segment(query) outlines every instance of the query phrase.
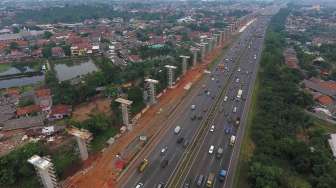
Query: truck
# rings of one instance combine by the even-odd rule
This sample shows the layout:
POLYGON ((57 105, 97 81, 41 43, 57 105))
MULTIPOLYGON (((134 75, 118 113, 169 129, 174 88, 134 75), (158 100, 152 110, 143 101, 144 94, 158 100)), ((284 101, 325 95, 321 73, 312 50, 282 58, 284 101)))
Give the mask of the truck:
POLYGON ((224 181, 225 178, 227 173, 226 170, 223 169, 219 171, 218 175, 219 181, 222 181, 220 182, 224 181))
POLYGON ((239 89, 238 91, 237 98, 238 100, 241 99, 242 93, 243 92, 242 89, 239 89))
POLYGON ((212 187, 214 180, 215 175, 212 173, 210 173, 207 180, 206 185, 208 188, 212 187))
POLYGON ((230 145, 233 146, 235 142, 236 138, 233 134, 230 139, 230 145))
POLYGON ((138 170, 140 171, 138 172, 143 172, 147 166, 149 162, 147 159, 144 159, 139 166, 138 170))

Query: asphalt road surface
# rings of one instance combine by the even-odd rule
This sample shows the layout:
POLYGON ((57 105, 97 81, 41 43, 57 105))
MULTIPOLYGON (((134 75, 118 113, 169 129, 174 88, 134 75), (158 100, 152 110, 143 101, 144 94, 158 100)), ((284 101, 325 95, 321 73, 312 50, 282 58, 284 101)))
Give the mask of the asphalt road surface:
MULTIPOLYGON (((231 47, 226 53, 220 64, 224 64, 223 69, 218 66, 213 67, 210 74, 206 75, 200 84, 200 88, 194 91, 198 93, 190 98, 183 108, 170 122, 169 130, 163 136, 153 150, 146 155, 149 162, 143 173, 137 171, 133 172, 122 187, 129 188, 136 187, 137 184, 142 183, 144 188, 155 188, 160 184, 166 184, 170 180, 177 179, 173 176, 179 175, 178 180, 180 184, 170 187, 181 187, 185 182, 190 182, 192 187, 197 187, 195 183, 198 176, 202 174, 206 178, 210 172, 215 174, 215 179, 213 187, 223 187, 226 183, 217 181, 217 174, 220 169, 229 169, 233 147, 229 145, 229 140, 231 135, 236 135, 238 126, 234 125, 237 117, 241 117, 247 96, 250 89, 252 79, 255 74, 258 60, 262 49, 264 32, 270 17, 258 17, 255 22, 245 29, 231 47), (191 156, 192 163, 181 175, 176 173, 179 169, 183 157, 188 155, 191 156), (201 140, 197 140, 195 135, 200 131, 201 126, 207 129, 201 140), (220 158, 216 158, 216 152, 219 147, 223 148, 224 152, 220 158), (191 144, 198 144, 200 148, 189 153, 191 144), (215 110, 214 119, 209 124, 207 117, 215 110), (241 99, 237 100, 237 94, 239 89, 244 90, 241 99), (174 128, 179 125, 182 129, 179 134, 174 134, 174 128), (214 145, 215 149, 213 154, 208 153, 210 145, 214 145), (162 168, 163 160, 168 160, 168 165, 162 168), (210 132, 208 127, 215 125, 214 131, 210 132), (224 133, 226 128, 230 128, 230 134, 224 133), (183 142, 179 144, 177 140, 183 137, 183 142), (191 105, 196 105, 195 111, 191 109, 191 105), (161 153, 162 148, 167 148, 165 152, 161 153), (190 145, 184 146, 185 143, 190 145), (194 115, 197 119, 193 119, 194 115)), ((205 186, 205 179, 201 187, 205 186)))

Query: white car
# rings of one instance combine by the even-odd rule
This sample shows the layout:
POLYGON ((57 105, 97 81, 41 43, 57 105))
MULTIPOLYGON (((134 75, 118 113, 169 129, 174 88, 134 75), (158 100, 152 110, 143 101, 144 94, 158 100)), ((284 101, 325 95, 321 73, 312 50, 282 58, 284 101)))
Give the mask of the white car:
POLYGON ((162 148, 161 151, 161 155, 164 155, 166 152, 168 148, 166 147, 168 146, 166 146, 162 148))
POLYGON ((237 107, 234 107, 233 109, 233 113, 236 113, 237 111, 237 107))
POLYGON ((209 149, 209 153, 208 151, 209 154, 213 154, 214 150, 214 146, 212 144, 209 149))
POLYGON ((215 126, 213 125, 211 126, 209 131, 212 132, 214 132, 215 128, 215 126))
POLYGON ((143 183, 138 183, 135 188, 141 188, 145 185, 143 183))
POLYGON ((240 72, 241 70, 240 66, 237 71, 240 72))
POLYGON ((228 96, 225 96, 224 98, 224 102, 226 102, 228 100, 228 96))
POLYGON ((237 84, 240 80, 238 77, 236 80, 237 84))

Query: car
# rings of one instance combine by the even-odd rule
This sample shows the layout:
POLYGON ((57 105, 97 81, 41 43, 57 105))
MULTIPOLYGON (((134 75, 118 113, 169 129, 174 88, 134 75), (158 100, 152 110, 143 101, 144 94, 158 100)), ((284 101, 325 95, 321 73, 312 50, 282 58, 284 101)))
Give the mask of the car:
POLYGON ((213 154, 214 150, 214 146, 212 144, 209 148, 209 149, 208 153, 211 154, 213 154))
POLYGON ((167 146, 166 146, 162 148, 160 152, 161 155, 164 155, 166 152, 168 148, 167 146))
POLYGON ((199 176, 196 182, 197 186, 200 187, 202 186, 204 180, 204 176, 202 174, 200 175, 199 176))
POLYGON ((225 132, 226 134, 230 134, 231 132, 231 128, 225 128, 225 132))
POLYGON ((240 80, 238 77, 236 80, 236 82, 237 84, 240 80))
POLYGON ((214 132, 215 128, 215 126, 213 125, 211 126, 209 131, 212 132, 214 132))
POLYGON ((234 107, 233 109, 233 113, 236 113, 237 111, 237 107, 234 107))
POLYGON ((201 115, 196 118, 199 120, 201 120, 203 117, 201 115))
POLYGON ((185 138, 181 137, 177 139, 177 144, 181 144, 184 140, 184 139, 185 138))
POLYGON ((196 119, 196 115, 193 115, 191 118, 192 121, 196 119))
POLYGON ((176 134, 176 135, 180 133, 181 131, 181 127, 180 126, 176 126, 174 130, 174 134, 176 134))
POLYGON ((228 96, 225 96, 224 98, 224 102, 226 102, 228 100, 228 96))
POLYGON ((161 163, 161 168, 164 168, 168 165, 169 161, 168 159, 164 159, 161 163))
POLYGON ((202 110, 204 111, 202 112, 207 112, 207 108, 206 108, 202 110))
POLYGON ((192 104, 194 105, 191 105, 191 110, 195 110, 196 109, 196 105, 192 104))
POLYGON ((137 188, 141 188, 145 185, 144 184, 140 182, 141 183, 139 183, 134 187, 137 188))
POLYGON ((157 188, 164 188, 165 184, 161 182, 161 184, 160 182, 157 186, 157 188))
POLYGON ((185 182, 183 188, 190 188, 191 186, 191 179, 188 178, 185 182))
POLYGON ((218 158, 218 159, 222 157, 223 151, 224 151, 223 148, 219 147, 216 154, 216 158, 218 158))
POLYGON ((240 66, 237 71, 240 72, 241 70, 240 66))
POLYGON ((207 94, 209 96, 211 94, 210 91, 207 91, 206 95, 207 94))

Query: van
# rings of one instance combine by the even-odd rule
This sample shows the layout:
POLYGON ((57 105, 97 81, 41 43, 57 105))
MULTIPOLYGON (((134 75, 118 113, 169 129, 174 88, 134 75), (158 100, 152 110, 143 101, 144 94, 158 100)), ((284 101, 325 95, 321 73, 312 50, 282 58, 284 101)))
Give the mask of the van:
POLYGON ((204 177, 203 175, 200 175, 197 180, 197 186, 200 187, 201 187, 203 183, 204 177))
POLYGON ((141 163, 139 167, 139 172, 143 172, 147 166, 149 162, 147 159, 144 159, 141 163))
POLYGON ((180 126, 176 126, 174 130, 175 135, 176 134, 179 134, 181 130, 181 127, 180 126))

